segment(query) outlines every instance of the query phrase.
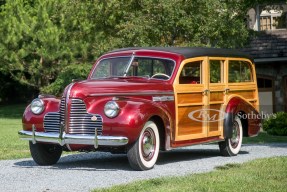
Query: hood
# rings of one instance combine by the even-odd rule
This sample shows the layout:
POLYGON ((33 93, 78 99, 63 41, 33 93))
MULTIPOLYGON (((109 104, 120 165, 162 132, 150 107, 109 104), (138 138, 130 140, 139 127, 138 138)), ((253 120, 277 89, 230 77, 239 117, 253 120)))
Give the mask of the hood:
POLYGON ((72 86, 70 93, 70 97, 76 98, 80 98, 84 99, 86 97, 104 94, 116 95, 133 94, 149 93, 168 92, 173 91, 172 85, 166 81, 150 79, 140 78, 111 78, 113 79, 90 80, 83 81, 77 82, 72 86))

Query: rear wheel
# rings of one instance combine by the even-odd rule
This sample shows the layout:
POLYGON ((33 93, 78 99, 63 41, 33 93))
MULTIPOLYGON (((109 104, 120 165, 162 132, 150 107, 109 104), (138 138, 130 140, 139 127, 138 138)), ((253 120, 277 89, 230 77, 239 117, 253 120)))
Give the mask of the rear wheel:
POLYGON ((31 155, 34 161, 39 165, 52 165, 57 163, 61 156, 62 152, 62 147, 58 145, 48 144, 38 143, 34 144, 31 142, 29 142, 29 144, 31 155))
POLYGON ((225 141, 219 142, 219 146, 221 154, 224 156, 234 156, 238 154, 241 148, 242 142, 243 133, 242 124, 240 118, 237 116, 235 116, 232 129, 232 137, 230 138, 226 138, 225 141))
POLYGON ((140 136, 133 146, 129 149, 127 154, 130 165, 133 169, 138 170, 147 170, 153 168, 153 167, 157 160, 159 152, 159 146, 160 142, 158 129, 156 124, 152 121, 148 121, 145 125, 140 134, 140 136))

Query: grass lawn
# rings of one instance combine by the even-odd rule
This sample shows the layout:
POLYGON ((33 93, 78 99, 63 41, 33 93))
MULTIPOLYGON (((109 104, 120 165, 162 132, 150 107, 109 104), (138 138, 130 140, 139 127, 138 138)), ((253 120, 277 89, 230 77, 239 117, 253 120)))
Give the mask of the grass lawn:
POLYGON ((22 129, 22 123, 21 118, 24 111, 26 105, 24 104, 19 104, 21 105, 16 105, 0 106, 0 156, 0 160, 7 159, 14 159, 28 157, 30 156, 30 154, 27 141, 21 141, 18 137, 18 131, 22 129))
POLYGON ((242 164, 229 164, 217 168, 217 170, 207 173, 197 174, 179 177, 164 177, 156 179, 135 182, 128 184, 115 186, 110 188, 95 190, 92 192, 116 192, 135 191, 139 192, 144 191, 163 192, 178 191, 202 191, 206 192, 217 191, 224 191, 228 192, 233 191, 239 191, 250 192, 257 191, 261 192, 286 191, 287 187, 287 157, 277 157, 273 158, 261 159, 242 164))
POLYGON ((244 137, 243 140, 243 144, 255 143, 259 144, 272 143, 287 143, 287 136, 276 136, 270 135, 265 132, 260 132, 258 136, 254 137, 247 137, 249 138, 244 137))

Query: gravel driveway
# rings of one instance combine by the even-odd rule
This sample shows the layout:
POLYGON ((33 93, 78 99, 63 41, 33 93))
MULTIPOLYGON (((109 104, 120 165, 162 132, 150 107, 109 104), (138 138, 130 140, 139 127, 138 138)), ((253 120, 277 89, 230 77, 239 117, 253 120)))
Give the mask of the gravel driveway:
POLYGON ((113 155, 109 153, 94 153, 69 155, 62 157, 58 164, 51 166, 37 166, 31 159, 9 160, 0 161, 0 191, 33 191, 38 192, 49 191, 89 191, 94 188, 105 187, 117 184, 125 183, 137 180, 144 179, 175 175, 178 176, 193 173, 198 173, 212 171, 215 167, 229 163, 240 163, 259 158, 278 156, 287 156, 287 143, 283 144, 253 145, 243 145, 241 152, 237 157, 221 157, 217 145, 200 145, 178 149, 167 152, 161 152, 156 166, 151 171, 133 171, 129 166, 126 155, 113 155))

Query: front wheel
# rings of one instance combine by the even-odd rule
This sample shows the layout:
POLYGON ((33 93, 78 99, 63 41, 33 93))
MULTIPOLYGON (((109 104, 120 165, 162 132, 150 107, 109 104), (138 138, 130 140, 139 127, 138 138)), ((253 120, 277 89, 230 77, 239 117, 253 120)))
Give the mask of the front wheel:
POLYGON ((242 142, 243 133, 242 124, 240 118, 237 116, 235 116, 232 129, 232 137, 230 138, 226 138, 225 141, 219 142, 219 146, 221 154, 224 156, 234 156, 238 154, 241 148, 242 142))
POLYGON ((34 144, 31 142, 29 142, 29 144, 31 155, 34 161, 39 165, 52 165, 57 163, 61 156, 62 152, 62 147, 58 145, 51 144, 47 144, 39 143, 34 144))
POLYGON ((127 156, 131 167, 136 170, 147 170, 153 168, 153 167, 157 160, 159 152, 159 143, 160 145, 159 132, 157 126, 153 121, 148 121, 144 126, 137 141, 134 144, 128 151, 127 156))

